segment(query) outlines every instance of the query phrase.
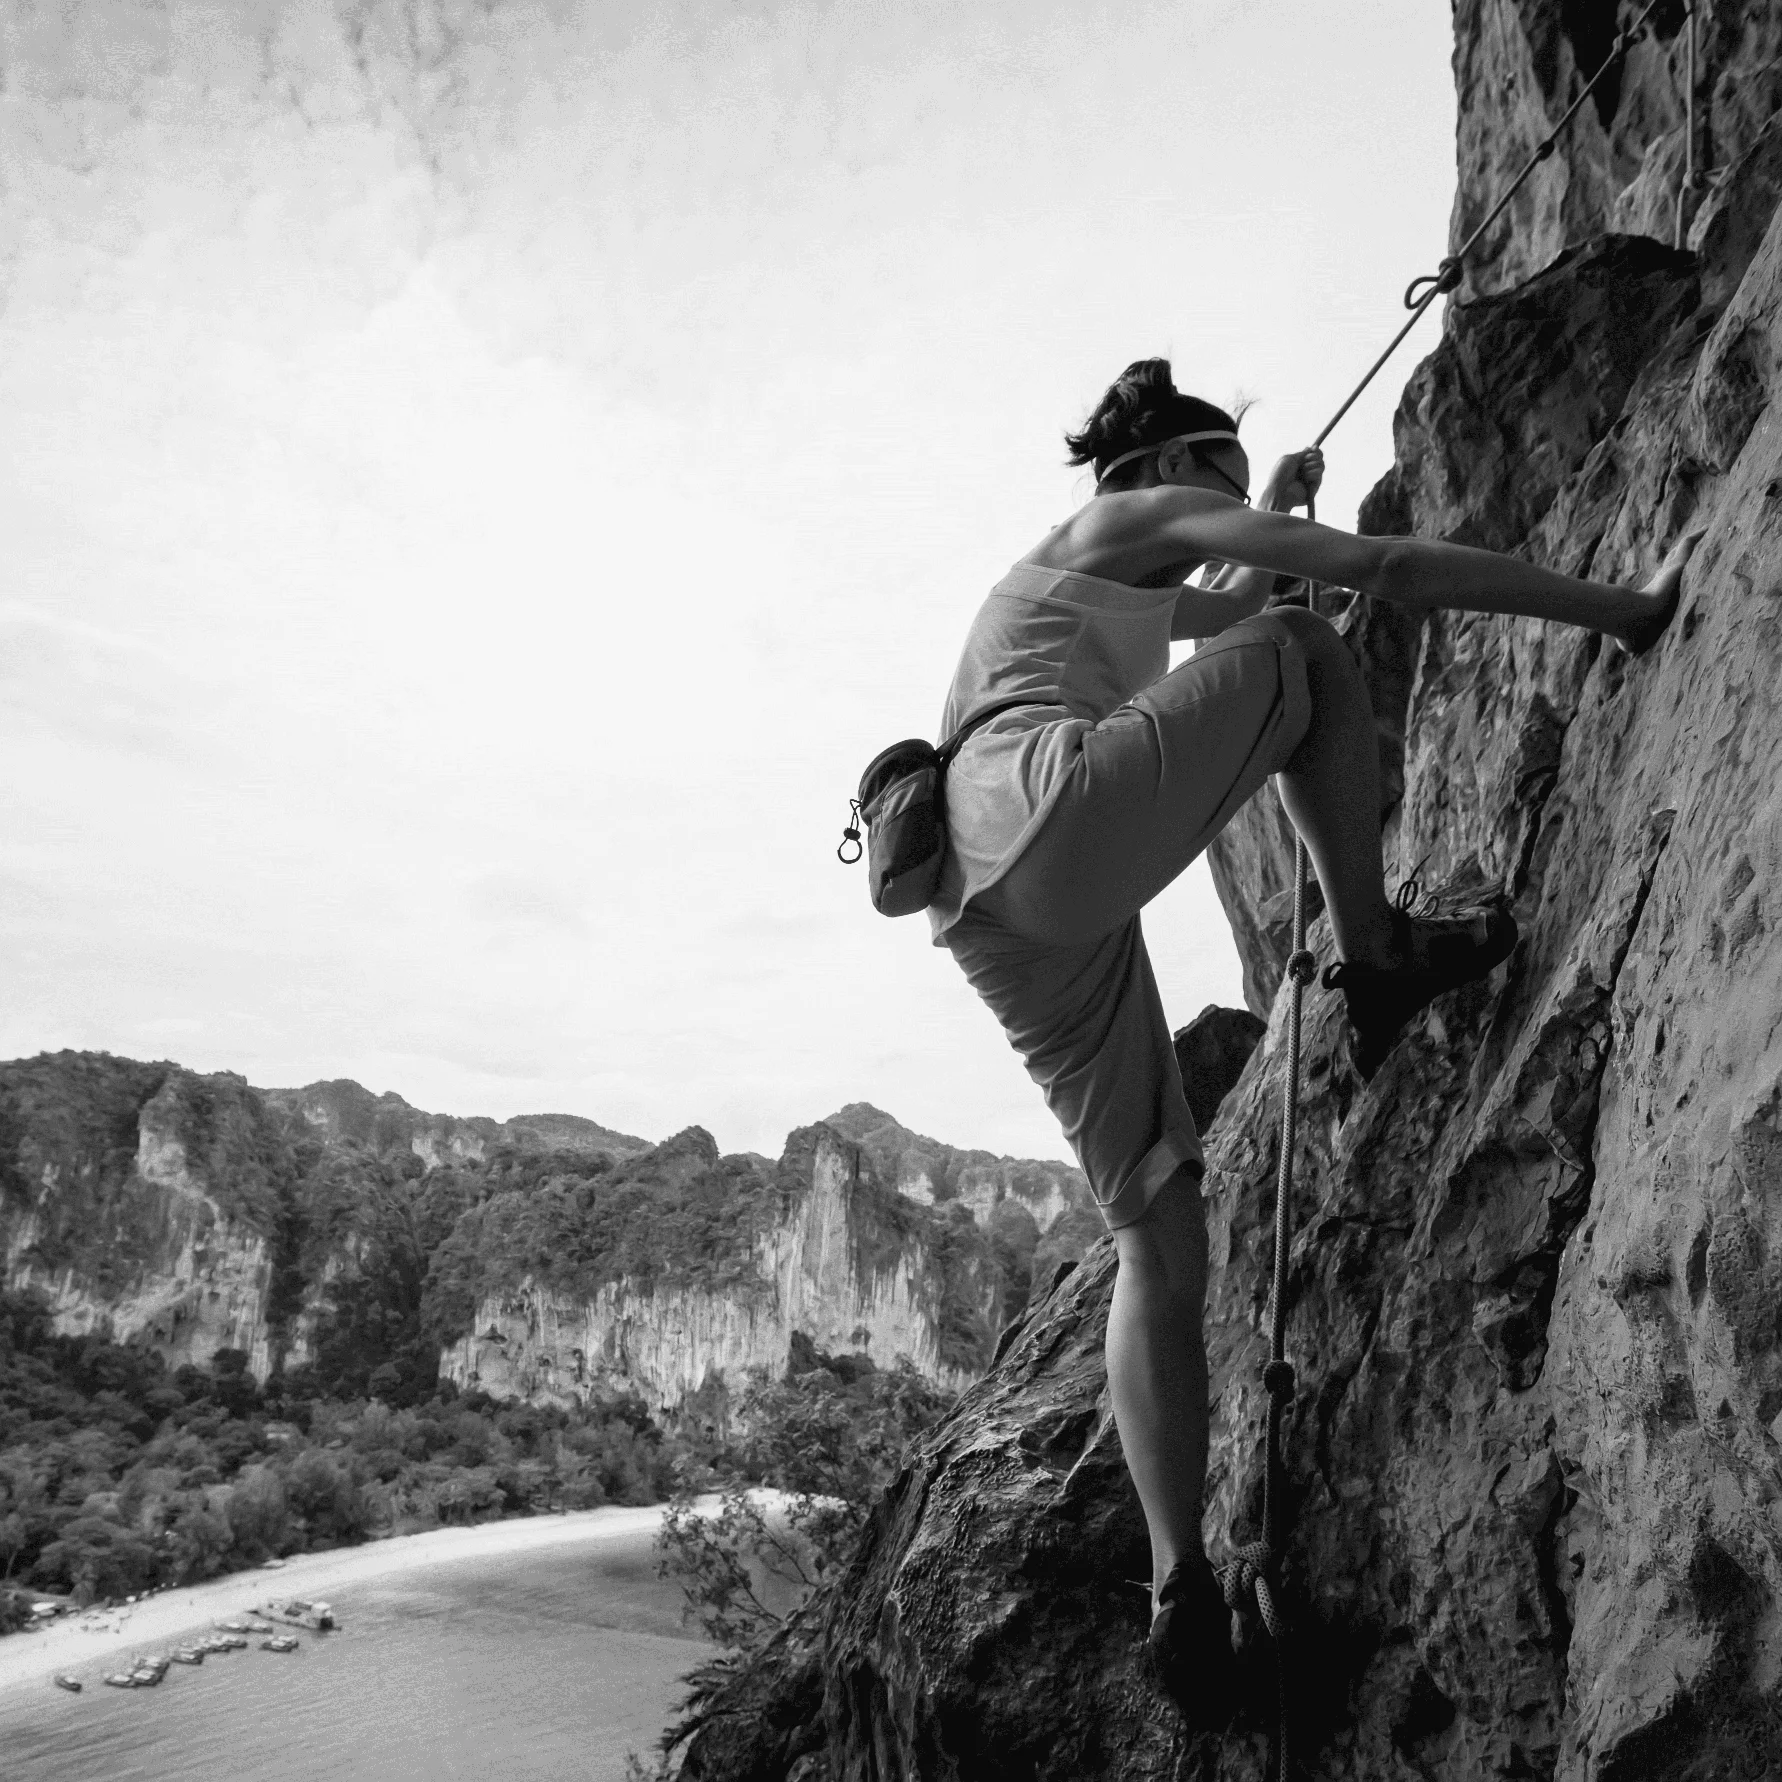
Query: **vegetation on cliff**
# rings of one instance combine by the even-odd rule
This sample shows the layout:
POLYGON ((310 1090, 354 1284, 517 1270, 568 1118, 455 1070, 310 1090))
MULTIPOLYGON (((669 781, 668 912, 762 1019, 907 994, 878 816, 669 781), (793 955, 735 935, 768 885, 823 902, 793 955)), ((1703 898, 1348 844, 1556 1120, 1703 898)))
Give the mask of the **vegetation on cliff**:
MULTIPOLYGON (((682 1290, 763 1303, 776 1291, 762 1246, 810 1193, 820 1147, 838 1140, 821 1124, 792 1133, 780 1160, 725 1154, 697 1126, 652 1147, 568 1116, 461 1122, 337 1081, 298 1090, 257 1090, 233 1074, 199 1075, 172 1065, 65 1051, 0 1065, 0 1235, 11 1284, 50 1287, 61 1318, 201 1360, 220 1344, 252 1348, 258 1373, 289 1373, 296 1394, 344 1399, 373 1393, 401 1408, 433 1394, 441 1350, 470 1333, 479 1304, 529 1286, 583 1303, 621 1281, 632 1294, 682 1290)), ((1034 1277, 1077 1255, 1091 1234, 1069 1213, 1044 1235, 1019 1197, 994 1205, 981 1225, 958 1197, 930 1207, 905 1196, 861 1150, 847 1192, 855 1277, 865 1285, 909 1266, 913 1293, 933 1325, 941 1365, 965 1373, 984 1366, 999 1333, 1025 1304, 1034 1277)), ((1038 1203, 1066 1169, 959 1152, 977 1170, 1008 1175, 1038 1203)))
POLYGON ((721 1157, 708 1135, 695 1127, 637 1159, 616 1166, 606 1157, 553 1153, 537 1159, 498 1153, 486 1174, 487 1194, 466 1212, 434 1257, 428 1287, 429 1327, 441 1344, 467 1332, 478 1300, 528 1281, 585 1300, 620 1278, 644 1292, 655 1286, 687 1286, 741 1297, 758 1296, 768 1290, 755 1265, 755 1239, 783 1209, 781 1188, 759 1160, 745 1156, 721 1157))
POLYGON ((677 1748, 706 1721, 712 1702, 727 1697, 769 1646, 799 1632, 818 1588, 841 1577, 854 1560, 874 1506, 897 1476, 914 1444, 944 1417, 955 1401, 905 1364, 882 1372, 863 1356, 826 1354, 803 1337, 794 1342, 784 1378, 757 1381, 739 1404, 738 1438, 717 1460, 724 1486, 716 1514, 697 1506, 690 1490, 672 1500, 657 1541, 660 1574, 679 1583, 687 1598, 687 1613, 723 1651, 688 1675, 681 1721, 662 1735, 653 1765, 631 1758, 632 1782, 666 1782, 677 1773, 677 1748))

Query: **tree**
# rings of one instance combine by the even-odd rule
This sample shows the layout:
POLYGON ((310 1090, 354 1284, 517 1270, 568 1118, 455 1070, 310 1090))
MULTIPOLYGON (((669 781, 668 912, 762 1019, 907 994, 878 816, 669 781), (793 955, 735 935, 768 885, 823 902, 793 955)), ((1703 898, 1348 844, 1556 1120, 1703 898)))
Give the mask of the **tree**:
POLYGON ((182 1581, 196 1581, 211 1577, 222 1571, 234 1538, 229 1522, 206 1508, 200 1499, 192 1499, 182 1507, 171 1529, 172 1550, 178 1578, 182 1581))
POLYGON ((291 1527, 283 1485, 277 1475, 265 1465, 244 1469, 230 1493, 225 1512, 235 1545, 250 1561, 281 1553, 291 1544, 291 1527))
POLYGON ((302 1452, 285 1477, 285 1499, 288 1510, 299 1519, 311 1545, 351 1544, 364 1538, 369 1519, 365 1496, 350 1470, 331 1455, 312 1449, 302 1452))
POLYGON ((747 1649, 766 1638, 816 1587, 850 1560, 872 1506, 895 1475, 906 1446, 942 1416, 952 1401, 906 1363, 882 1372, 857 1357, 829 1358, 807 1345, 794 1353, 810 1356, 807 1370, 751 1389, 737 1411, 744 1435, 735 1476, 723 1492, 716 1515, 701 1514, 692 1492, 681 1492, 671 1501, 657 1540, 659 1574, 679 1581, 691 1614, 715 1643, 747 1649), (777 1497, 751 1491, 750 1485, 770 1486, 777 1497))
POLYGON ((29 1529, 24 1517, 15 1509, 0 1515, 0 1560, 4 1560, 4 1570, 0 1572, 0 1581, 9 1581, 17 1558, 29 1542, 29 1529))
POLYGON ((100 1597, 116 1597, 139 1592, 150 1582, 155 1560, 152 1548, 136 1534, 101 1516, 80 1516, 63 1525, 59 1537, 45 1548, 33 1569, 33 1579, 43 1586, 65 1585, 83 1604, 100 1597))

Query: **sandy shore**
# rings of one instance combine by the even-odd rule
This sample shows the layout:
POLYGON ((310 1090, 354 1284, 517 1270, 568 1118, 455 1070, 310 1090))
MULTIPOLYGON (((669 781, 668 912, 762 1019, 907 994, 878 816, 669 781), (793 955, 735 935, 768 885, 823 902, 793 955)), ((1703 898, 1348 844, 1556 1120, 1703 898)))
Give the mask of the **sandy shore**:
POLYGON ((272 1596, 331 1601, 345 1624, 350 1624, 351 1602, 340 1600, 352 1587, 459 1561, 512 1555, 654 1533, 664 1513, 663 1505, 640 1508, 613 1507, 433 1531, 293 1557, 277 1569, 255 1569, 157 1595, 117 1611, 100 1612, 123 1625, 96 1632, 81 1628, 82 1614, 67 1614, 42 1631, 26 1631, 0 1638, 0 1692, 28 1684, 40 1686, 57 1671, 71 1670, 90 1685, 98 1682, 97 1661, 128 1653, 161 1650, 220 1618, 238 1616, 272 1596))

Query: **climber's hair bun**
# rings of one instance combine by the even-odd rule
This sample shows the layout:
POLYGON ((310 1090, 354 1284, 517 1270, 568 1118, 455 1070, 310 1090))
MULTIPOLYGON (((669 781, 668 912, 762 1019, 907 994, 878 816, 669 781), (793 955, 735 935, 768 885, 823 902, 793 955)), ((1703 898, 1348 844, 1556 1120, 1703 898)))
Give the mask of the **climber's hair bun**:
POLYGON ((1132 362, 1116 379, 1080 429, 1065 436, 1070 465, 1093 464, 1099 477, 1103 466, 1123 453, 1163 442, 1184 433, 1216 430, 1237 431, 1239 417, 1176 389, 1169 359, 1155 358, 1132 362))

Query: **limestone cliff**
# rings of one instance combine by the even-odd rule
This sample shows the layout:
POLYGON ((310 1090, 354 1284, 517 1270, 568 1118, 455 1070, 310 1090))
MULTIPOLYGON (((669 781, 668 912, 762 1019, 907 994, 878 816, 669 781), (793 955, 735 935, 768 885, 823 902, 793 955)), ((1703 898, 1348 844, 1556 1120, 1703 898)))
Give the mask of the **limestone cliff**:
MULTIPOLYGON (((1014 1316, 1031 1292, 1046 1288, 1060 1267, 1077 1260, 1104 1229, 1085 1176, 1075 1167, 1051 1161, 1003 1158, 981 1150, 962 1150, 912 1132, 868 1103, 854 1103, 831 1115, 825 1123, 857 1144, 880 1178, 922 1205, 963 1206, 988 1236, 1003 1283, 1004 1310, 998 1328, 1014 1316)), ((1237 1078, 1232 1060, 1207 1058, 1202 1073, 1216 1097, 1237 1078)))
POLYGON ((825 1124, 791 1134, 782 1158, 724 1157, 697 1127, 655 1146, 570 1115, 540 1115, 499 1122, 431 1114, 343 1079, 290 1090, 256 1090, 237 1076, 65 1052, 0 1066, 0 1283, 45 1292, 62 1332, 94 1331, 153 1346, 176 1366, 240 1348, 257 1378, 307 1371, 307 1389, 349 1397, 373 1391, 401 1402, 431 1393, 437 1375, 496 1395, 560 1401, 634 1391, 671 1412, 693 1391, 785 1365, 794 1331, 826 1351, 908 1360, 938 1383, 957 1387, 979 1374, 1033 1286, 1082 1253, 1098 1227, 1081 1174, 1065 1166, 961 1151, 914 1134, 862 1103, 837 1116, 864 1144, 825 1124))
POLYGON ((45 1291, 63 1331, 103 1330, 152 1343, 173 1362, 206 1361, 220 1347, 245 1349, 261 1378, 272 1367, 274 1339, 268 1320, 282 1158, 263 1106, 239 1077, 197 1078, 169 1067, 67 1055, 6 1067, 8 1093, 0 1103, 0 1223, 6 1285, 45 1291))
MULTIPOLYGON (((579 1287, 535 1266, 511 1286, 479 1297, 469 1332, 446 1351, 441 1372, 463 1386, 476 1386, 498 1397, 568 1401, 635 1389, 656 1409, 672 1410, 714 1379, 741 1382, 750 1370, 783 1370, 795 1331, 829 1351, 861 1353, 884 1365, 903 1357, 940 1384, 956 1389, 978 1376, 1000 1326, 996 1273, 968 1218, 924 1213, 905 1205, 895 1187, 879 1182, 862 1150, 822 1124, 791 1137, 763 1217, 739 1233, 738 1250, 714 1273, 700 1254, 651 1253, 649 1275, 627 1274, 579 1287)), ((695 1132, 677 1141, 710 1171, 720 1162, 708 1136, 695 1132)), ((491 1230, 477 1239, 482 1271, 500 1273, 502 1244, 491 1230)))
MULTIPOLYGON (((1367 508, 1368 526, 1488 544, 1606 580, 1643 576, 1684 526, 1707 527, 1676 622, 1646 658, 1559 626, 1444 614, 1423 622, 1353 599, 1336 610, 1372 685, 1388 772, 1388 860, 1435 890, 1501 889, 1525 936, 1509 966, 1419 1017, 1371 1084, 1358 1081, 1335 999, 1310 999, 1288 1306, 1299 1387, 1289 1416, 1296 1747, 1303 1776, 1627 1782, 1782 1775, 1782 824, 1782 234, 1777 9, 1720 4, 1703 30, 1703 146, 1714 177, 1675 252, 1657 169, 1676 153, 1677 8, 1549 167, 1405 392, 1394 466, 1367 508)), ((1106 1408, 1100 1352, 1113 1260, 1100 1246, 1010 1335, 1001 1362, 918 1451, 880 1509, 852 1573, 711 1703, 684 1770, 705 1782, 1262 1777, 1266 1738, 1248 1709, 1226 1739, 1190 1739, 1139 1678, 1145 1539, 1106 1408)), ((1208 1145, 1214 1443, 1207 1535, 1216 1548, 1257 1531, 1263 1342, 1284 1040, 1281 1005, 1208 1145)), ((1568 101, 1614 23, 1609 6, 1462 3, 1455 8, 1461 117, 1457 237, 1568 101)), ((1277 813, 1259 800, 1224 851, 1220 880, 1258 1000, 1274 996, 1288 859, 1277 813)))
POLYGON ((207 1362, 221 1348, 243 1349, 257 1378, 308 1364, 345 1297, 389 1265, 382 1227, 393 1210, 400 1225, 414 1209, 386 1205, 392 1191, 446 1163, 481 1165, 500 1151, 623 1157, 649 1148, 644 1143, 568 1115, 534 1116, 504 1123, 426 1114, 393 1095, 376 1096, 347 1080, 262 1092, 231 1073, 200 1075, 173 1065, 66 1052, 0 1066, 0 1280, 46 1293, 63 1333, 94 1331, 156 1347, 172 1364, 207 1362))

